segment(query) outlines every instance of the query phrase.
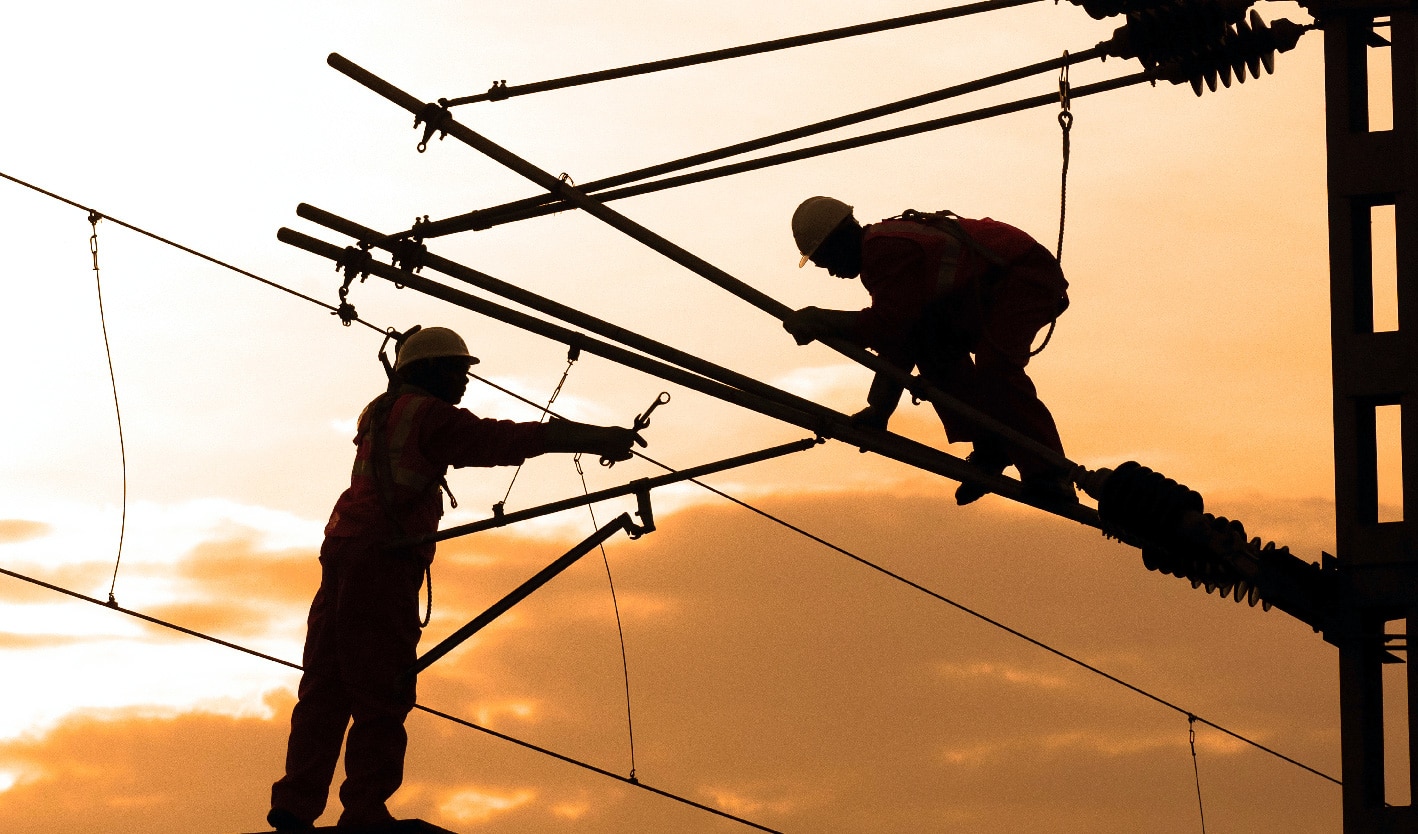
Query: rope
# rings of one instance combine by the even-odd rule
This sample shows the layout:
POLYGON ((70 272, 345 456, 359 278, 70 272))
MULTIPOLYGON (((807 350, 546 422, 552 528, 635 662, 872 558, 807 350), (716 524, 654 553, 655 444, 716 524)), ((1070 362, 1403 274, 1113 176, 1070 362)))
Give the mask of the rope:
POLYGON ((646 74, 840 39, 1024 5, 1036 0, 989 0, 982 2, 808 34, 766 41, 748 45, 705 52, 677 58, 660 60, 510 87, 503 81, 497 82, 485 93, 449 99, 441 99, 439 103, 445 108, 470 103, 501 100, 512 97, 646 74))
MULTIPOLYGON (((694 808, 716 815, 771 834, 783 834, 777 830, 664 790, 619 775, 588 763, 421 704, 415 704, 415 709, 562 761, 694 808)), ((87 602, 105 607, 126 615, 295 670, 304 671, 300 664, 283 659, 130 609, 108 604, 98 599, 0 567, 0 574, 87 602)))
MULTIPOLYGON (((1171 702, 956 601, 772 514, 697 479, 688 479, 694 484, 772 522, 853 560, 866 567, 1013 636, 1172 710, 1224 733, 1245 744, 1338 785, 1344 784, 1338 779, 1223 726, 1203 718, 1171 702)), ((474 375, 469 375, 525 403, 536 405, 521 395, 474 375)), ((632 451, 635 456, 670 472, 677 470, 638 451, 632 451)))
MULTIPOLYGON (((171 240, 152 232, 109 215, 99 214, 100 217, 132 231, 266 285, 326 309, 333 314, 339 315, 339 308, 293 289, 171 240)), ((0 178, 4 179, 91 214, 98 214, 94 209, 3 172, 0 172, 0 178)), ((353 318, 349 321, 356 321, 384 336, 386 330, 359 318, 353 318)))
POLYGON ((110 606, 117 606, 115 594, 117 576, 121 562, 122 551, 126 530, 126 515, 128 487, 126 469, 126 449, 114 369, 103 304, 99 259, 99 247, 97 223, 104 218, 92 209, 87 216, 92 228, 89 243, 96 286, 100 321, 115 407, 120 453, 122 485, 122 493, 119 536, 114 570, 107 601, 110 606))
MULTIPOLYGON (((637 781, 636 774, 635 753, 628 664, 623 627, 606 550, 603 541, 599 546, 605 567, 617 626, 623 665, 627 722, 629 741, 630 765, 629 780, 633 782, 637 781)), ((583 486, 583 494, 589 495, 589 490, 580 461, 583 454, 577 453, 573 458, 573 463, 583 486)), ((587 507, 592 523, 593 529, 599 529, 593 506, 588 503, 587 507)))
POLYGON ((1195 724, 1198 719, 1195 715, 1188 714, 1189 730, 1189 741, 1193 763, 1202 834, 1206 831, 1204 812, 1199 774, 1195 741, 1196 737, 1195 724))

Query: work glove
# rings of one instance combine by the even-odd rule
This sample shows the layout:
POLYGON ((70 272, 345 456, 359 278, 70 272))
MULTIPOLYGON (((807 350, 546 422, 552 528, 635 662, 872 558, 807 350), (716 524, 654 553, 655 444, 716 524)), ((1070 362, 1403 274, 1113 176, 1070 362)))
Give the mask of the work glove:
POLYGON ((783 328, 792 335, 797 345, 806 345, 817 339, 819 328, 815 315, 820 309, 815 307, 806 307, 788 314, 783 321, 783 328))

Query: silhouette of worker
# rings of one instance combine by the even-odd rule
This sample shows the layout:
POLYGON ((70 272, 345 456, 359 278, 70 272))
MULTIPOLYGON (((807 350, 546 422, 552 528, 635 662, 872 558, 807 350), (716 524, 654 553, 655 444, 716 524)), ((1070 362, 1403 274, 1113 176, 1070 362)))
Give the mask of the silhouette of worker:
MULTIPOLYGON (((819 196, 803 201, 792 216, 792 231, 802 257, 799 267, 810 261, 841 279, 860 277, 872 304, 859 312, 805 307, 786 317, 784 327, 801 346, 822 337, 839 337, 876 350, 883 359, 906 372, 918 367, 922 376, 941 390, 1062 455, 1062 445, 1054 420, 1024 369, 1037 331, 1053 323, 1068 305, 1067 284, 1056 258, 1025 232, 992 219, 964 219, 945 211, 929 214, 912 211, 863 227, 852 214, 852 207, 834 198, 819 196)), ((969 463, 994 475, 1015 464, 1027 492, 1043 500, 1077 501, 1069 475, 1037 455, 1002 442, 992 432, 936 407, 950 442, 973 441, 969 463)), ((852 418, 860 425, 884 430, 902 394, 902 387, 879 373, 868 390, 868 406, 852 418)), ((989 490, 978 483, 963 482, 956 491, 957 504, 970 504, 989 490)))
POLYGON ((322 582, 310 609, 298 701, 293 710, 284 776, 274 784, 268 822, 279 831, 309 829, 323 812, 343 739, 346 777, 339 792, 343 810, 338 826, 377 827, 394 823, 385 803, 401 785, 407 738, 403 722, 415 703, 415 680, 407 672, 414 663, 420 634, 419 589, 434 553, 434 545, 400 546, 393 541, 436 531, 441 514, 447 467, 514 465, 543 452, 585 452, 623 461, 631 456, 632 443, 645 443, 632 429, 589 425, 555 419, 545 423, 485 419, 457 407, 467 387, 469 366, 477 362, 455 331, 431 326, 412 332, 398 348, 388 390, 368 405, 359 417, 352 480, 333 508, 320 554, 322 582))

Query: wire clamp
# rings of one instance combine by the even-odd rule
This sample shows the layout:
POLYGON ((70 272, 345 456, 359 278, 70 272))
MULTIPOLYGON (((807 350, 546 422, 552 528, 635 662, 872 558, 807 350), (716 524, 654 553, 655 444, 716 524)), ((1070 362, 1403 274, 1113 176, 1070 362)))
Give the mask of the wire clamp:
POLYGON ((415 130, 423 124, 424 130, 422 139, 416 147, 419 153, 424 153, 434 133, 439 133, 440 142, 448 134, 444 125, 450 114, 444 99, 439 102, 431 102, 426 104, 416 116, 414 123, 415 130))
POLYGON ((487 100, 492 101, 497 101, 504 100, 509 97, 506 79, 498 81, 494 81, 486 93, 487 100))
POLYGON ((393 265, 407 272, 415 273, 421 271, 425 264, 425 259, 428 251, 423 237, 420 233, 420 227, 426 225, 429 221, 425 214, 422 218, 416 218, 412 227, 411 234, 395 241, 390 245, 391 261, 393 265))
POLYGON ((336 271, 343 273, 344 279, 338 293, 340 304, 331 314, 339 317, 343 326, 348 327, 359 318, 356 309, 348 300, 349 289, 357 276, 361 283, 368 277, 373 259, 367 244, 362 244, 357 247, 351 246, 344 249, 335 264, 336 271))

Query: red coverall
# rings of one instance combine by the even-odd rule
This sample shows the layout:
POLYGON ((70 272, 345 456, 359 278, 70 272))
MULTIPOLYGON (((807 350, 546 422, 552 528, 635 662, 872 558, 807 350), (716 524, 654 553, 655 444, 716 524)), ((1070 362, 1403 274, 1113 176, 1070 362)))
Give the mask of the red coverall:
MULTIPOLYGON (((907 371, 918 365, 922 376, 953 396, 1062 454, 1063 448, 1053 419, 1024 370, 1034 336, 1067 306, 1067 283, 1055 258, 1024 231, 988 218, 977 220, 959 218, 958 224, 978 245, 1004 263, 996 266, 981 252, 948 233, 924 223, 893 219, 866 226, 863 243, 861 279, 873 302, 858 314, 851 339, 877 350, 884 359, 907 371)), ((1053 466, 1033 455, 1009 447, 1005 449, 1023 478, 1055 474, 1053 466)), ((979 440, 983 435, 974 425, 938 408, 938 413, 951 442, 979 440)), ((881 376, 873 384, 869 402, 885 415, 891 413, 902 390, 881 376)))
POLYGON ((357 451, 350 486, 337 501, 326 529, 320 556, 323 578, 310 610, 297 703, 292 714, 285 775, 272 786, 272 807, 288 811, 303 821, 313 822, 323 812, 347 725, 345 780, 340 789, 343 825, 375 825, 391 820, 385 804, 402 782, 406 735, 403 722, 415 703, 415 680, 404 675, 414 662, 420 632, 418 595, 424 572, 433 559, 434 545, 396 549, 386 543, 402 535, 414 536, 435 531, 443 511, 440 483, 448 467, 515 465, 544 451, 544 425, 479 418, 407 384, 369 405, 361 415, 355 440, 357 451), (378 478, 391 485, 381 493, 378 478))

